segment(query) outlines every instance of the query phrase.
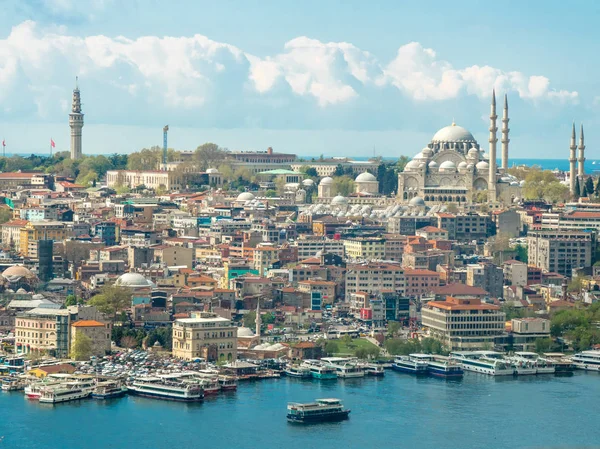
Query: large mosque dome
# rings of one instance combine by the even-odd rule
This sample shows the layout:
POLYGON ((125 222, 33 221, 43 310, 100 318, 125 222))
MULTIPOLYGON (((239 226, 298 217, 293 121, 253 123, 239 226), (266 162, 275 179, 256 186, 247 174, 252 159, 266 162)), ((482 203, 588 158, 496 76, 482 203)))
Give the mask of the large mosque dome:
POLYGON ((355 181, 358 182, 372 182, 377 181, 376 177, 370 173, 368 172, 363 172, 356 177, 355 181))
POLYGON ((435 143, 440 142, 472 142, 476 143, 476 141, 472 134, 466 129, 453 123, 452 125, 443 128, 436 132, 431 141, 435 143))
POLYGON ((153 283, 145 278, 144 276, 138 273, 125 273, 117 278, 115 285, 125 287, 135 288, 148 287, 152 287, 153 283))

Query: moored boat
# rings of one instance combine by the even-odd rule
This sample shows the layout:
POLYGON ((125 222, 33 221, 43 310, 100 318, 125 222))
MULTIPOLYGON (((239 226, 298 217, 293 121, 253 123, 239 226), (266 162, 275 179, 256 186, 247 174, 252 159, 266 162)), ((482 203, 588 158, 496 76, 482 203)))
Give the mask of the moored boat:
POLYGON ((366 375, 370 376, 374 376, 381 377, 385 375, 385 371, 384 367, 378 364, 368 363, 360 365, 364 371, 366 375))
POLYGON ((91 394, 92 398, 97 399, 105 399, 103 400, 118 398, 124 396, 128 391, 127 387, 121 381, 115 380, 110 380, 104 381, 97 382, 91 394))
POLYGON ((594 371, 600 371, 600 350, 586 350, 588 351, 583 351, 576 354, 571 357, 571 361, 577 369, 587 370, 594 371))
POLYGON ((159 377, 142 377, 134 380, 128 385, 128 392, 135 395, 151 398, 185 402, 201 402, 204 398, 204 391, 200 385, 192 383, 184 383, 159 377))
POLYGON ((414 357, 416 354, 412 354, 408 356, 401 356, 396 358, 391 368, 400 372, 411 374, 419 376, 428 374, 428 362, 418 357, 414 357))
POLYGON ((218 381, 220 385, 221 389, 221 391, 233 391, 237 390, 237 379, 233 376, 220 375, 219 377, 218 375, 218 381))
POLYGON ((338 378, 353 378, 364 377, 365 373, 361 366, 358 365, 355 358, 329 357, 327 358, 322 358, 321 362, 330 367, 334 369, 336 373, 338 378))
POLYGON ((90 396, 93 390, 94 386, 93 382, 79 381, 71 381, 58 384, 58 385, 44 387, 41 391, 41 394, 39 398, 40 403, 50 403, 54 404, 67 402, 86 398, 90 396))
POLYGON ((573 375, 574 369, 575 371, 575 366, 572 361, 568 358, 562 353, 544 353, 543 356, 547 359, 552 361, 555 367, 555 374, 559 376, 566 376, 573 375))
POLYGON ((22 379, 15 377, 8 377, 2 379, 1 386, 1 391, 20 391, 25 388, 26 384, 22 379))
POLYGON ((330 366, 328 366, 317 360, 306 360, 305 362, 309 369, 312 377, 316 379, 323 380, 330 380, 337 379, 337 373, 335 369, 330 366))
POLYGON ((340 399, 318 399, 312 403, 289 403, 287 409, 287 418, 289 422, 296 423, 305 423, 303 424, 328 422, 345 420, 349 417, 350 409, 344 409, 340 399))
POLYGON ((458 363, 451 359, 447 357, 438 356, 434 356, 427 362, 428 366, 427 368, 428 372, 431 376, 444 378, 449 379, 461 379, 464 375, 464 371, 458 363))
POLYGON ((515 352, 515 356, 524 359, 532 361, 534 363, 536 370, 536 374, 554 374, 556 370, 555 363, 550 359, 541 357, 536 353, 523 351, 515 352))
POLYGON ((309 367, 303 365, 289 364, 283 371, 287 377, 301 378, 311 378, 312 376, 309 367))
POLYGON ((450 358, 457 361, 462 366, 463 370, 478 373, 495 376, 514 376, 515 370, 510 361, 504 359, 501 354, 490 351, 458 351, 450 353, 450 358))

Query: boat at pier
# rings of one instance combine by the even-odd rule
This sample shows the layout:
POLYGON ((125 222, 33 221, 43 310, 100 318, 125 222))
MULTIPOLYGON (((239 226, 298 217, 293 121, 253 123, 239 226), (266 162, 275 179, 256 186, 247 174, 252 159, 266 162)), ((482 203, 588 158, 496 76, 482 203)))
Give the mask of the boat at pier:
POLYGON ((158 377, 141 377, 132 381, 128 386, 129 393, 140 396, 159 399, 186 402, 198 402, 204 400, 204 392, 201 386, 194 384, 187 384, 180 381, 158 377))
POLYGON ((312 376, 311 372, 309 367, 303 365, 289 364, 283 371, 287 377, 302 378, 311 378, 312 376))
POLYGON ((17 377, 7 377, 2 379, 1 386, 1 391, 20 391, 24 389, 26 385, 25 381, 17 377))
POLYGON ((305 363, 309 369, 312 377, 316 379, 323 380, 330 380, 337 379, 337 374, 336 370, 332 367, 328 366, 317 360, 306 360, 305 363))
POLYGON ((432 356, 430 360, 427 361, 427 371, 431 376, 449 379, 461 379, 464 375, 464 371, 458 363, 448 357, 438 356, 432 356))
POLYGON ((450 353, 450 358, 457 361, 465 371, 473 372, 495 376, 513 376, 515 373, 515 369, 510 361, 504 359, 501 354, 491 351, 458 351, 450 353))
POLYGON ((423 356, 420 354, 411 354, 408 356, 401 356, 396 358, 391 368, 397 371, 415 375, 419 376, 428 374, 428 362, 419 356, 423 356))
POLYGON ((355 378, 364 377, 365 373, 361 366, 357 364, 356 358, 332 357, 327 357, 320 360, 327 366, 329 366, 335 370, 337 377, 342 378, 355 378))
POLYGON ((289 403, 287 409, 287 421, 294 423, 317 423, 347 420, 350 413, 350 409, 345 409, 339 399, 318 399, 314 402, 310 403, 289 403))
POLYGON ((121 397, 125 395, 128 391, 127 386, 123 384, 120 380, 106 380, 104 381, 98 381, 95 386, 91 394, 92 398, 97 399, 112 399, 121 397))
POLYGON ((378 364, 372 363, 363 363, 365 364, 360 364, 361 367, 364 371, 367 376, 374 376, 381 377, 385 375, 385 370, 383 366, 378 364))
POLYGON ((39 399, 39 403, 49 403, 54 404, 72 401, 86 398, 90 396, 94 388, 94 381, 69 381, 71 382, 66 382, 53 386, 49 386, 42 389, 39 399))
POLYGON ((562 353, 544 353, 543 356, 547 359, 552 361, 555 367, 555 374, 561 376, 566 376, 573 375, 575 368, 573 362, 562 353))
POLYGON ((555 364, 553 360, 543 357, 540 357, 536 352, 516 351, 515 356, 523 359, 532 361, 534 363, 536 370, 536 374, 554 374, 556 370, 555 364))
POLYGON ((221 389, 221 391, 233 391, 237 390, 237 380, 234 376, 220 375, 218 377, 218 381, 220 385, 221 389))
POLYGON ((600 371, 600 350, 586 350, 578 353, 572 356, 571 359, 576 368, 579 369, 594 371, 600 371))

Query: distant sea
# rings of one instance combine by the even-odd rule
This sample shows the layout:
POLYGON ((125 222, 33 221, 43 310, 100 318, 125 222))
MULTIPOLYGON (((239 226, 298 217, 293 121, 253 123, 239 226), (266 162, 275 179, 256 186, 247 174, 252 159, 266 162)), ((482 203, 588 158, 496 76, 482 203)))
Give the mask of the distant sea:
MULTIPOLYGON (((534 166, 538 166, 545 170, 553 170, 557 169, 561 171, 569 171, 569 163, 568 159, 555 159, 519 158, 509 159, 509 167, 521 165, 534 166)), ((586 159, 585 165, 586 173, 596 172, 600 172, 600 160, 586 159), (592 163, 596 161, 596 165, 592 163)), ((368 160, 370 157, 354 157, 355 160, 368 160)), ((398 158, 387 157, 383 157, 384 160, 395 160, 398 158)), ((498 167, 502 161, 498 158, 498 167)))

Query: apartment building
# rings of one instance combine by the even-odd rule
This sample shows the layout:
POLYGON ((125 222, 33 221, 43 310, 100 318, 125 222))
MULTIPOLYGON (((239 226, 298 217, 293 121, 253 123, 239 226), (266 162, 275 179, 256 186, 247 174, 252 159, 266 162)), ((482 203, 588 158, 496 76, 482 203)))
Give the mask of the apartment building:
POLYGON ((405 296, 412 298, 417 298, 432 291, 432 289, 439 287, 440 274, 434 271, 405 268, 405 273, 406 285, 405 296))
POLYGON ((404 270, 400 264, 371 262, 362 264, 351 264, 347 265, 345 288, 345 300, 349 301, 351 294, 358 292, 363 292, 375 294, 385 290, 394 292, 405 297, 406 281, 404 270))
POLYGON ((478 264, 471 264, 467 265, 467 279, 466 283, 468 286, 477 287, 487 291, 493 297, 497 298, 503 296, 504 275, 502 268, 490 263, 482 263, 478 264))
POLYGON ((329 253, 337 255, 341 257, 345 257, 345 248, 344 241, 337 239, 331 239, 325 236, 305 235, 301 235, 295 243, 298 250, 298 259, 303 260, 316 255, 319 251, 323 254, 329 253))
POLYGON ((555 272, 564 276, 571 277, 574 269, 590 267, 592 264, 592 255, 596 245, 596 233, 591 231, 578 231, 546 230, 544 231, 530 231, 527 236, 528 248, 528 263, 547 272, 555 272))
POLYGON ((355 237, 355 238, 344 239, 344 244, 346 256, 348 259, 363 260, 375 260, 379 259, 381 260, 385 258, 385 239, 378 237, 355 237))

